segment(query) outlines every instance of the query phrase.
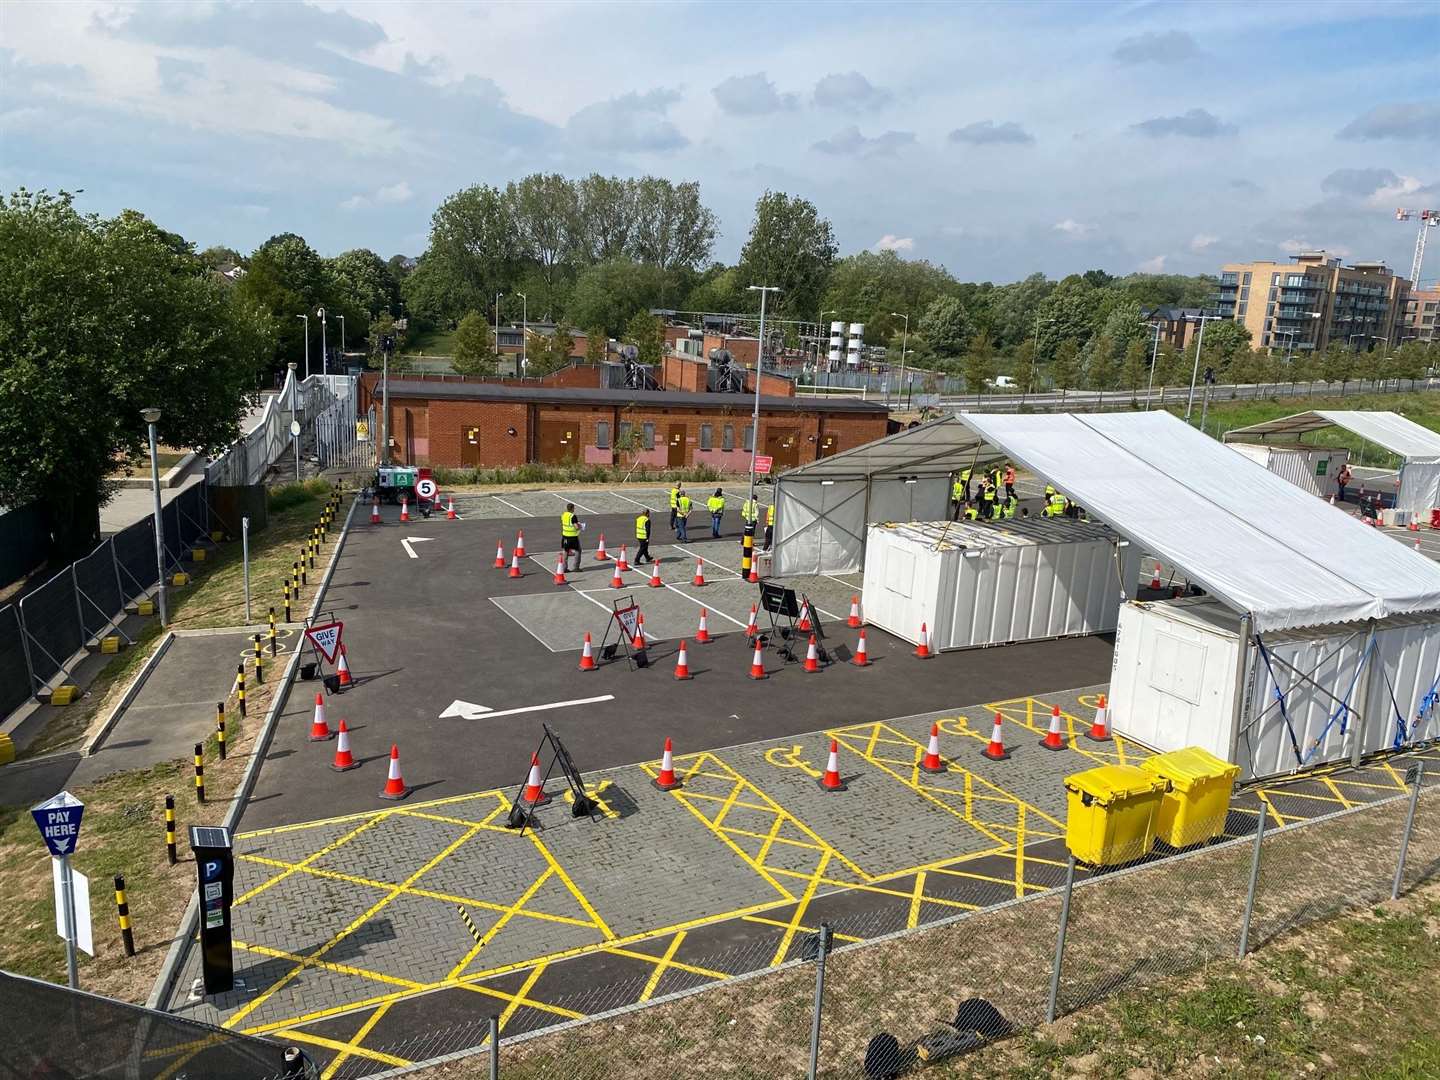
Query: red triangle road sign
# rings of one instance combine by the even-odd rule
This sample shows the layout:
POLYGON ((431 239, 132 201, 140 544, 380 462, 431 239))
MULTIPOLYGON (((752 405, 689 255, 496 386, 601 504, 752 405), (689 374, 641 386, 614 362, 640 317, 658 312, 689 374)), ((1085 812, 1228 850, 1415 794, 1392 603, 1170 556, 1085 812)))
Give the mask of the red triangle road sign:
POLYGON ((334 664, 338 654, 343 630, 343 622, 337 621, 331 623, 316 625, 305 629, 306 636, 323 656, 327 663, 334 664))

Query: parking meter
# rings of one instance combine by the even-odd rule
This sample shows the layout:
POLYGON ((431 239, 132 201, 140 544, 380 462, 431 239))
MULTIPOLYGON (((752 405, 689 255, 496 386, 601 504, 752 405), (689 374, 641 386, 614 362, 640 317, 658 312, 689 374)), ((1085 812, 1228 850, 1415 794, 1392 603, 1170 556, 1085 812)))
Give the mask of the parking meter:
POLYGON ((231 907, 233 900, 233 868, 232 837, 229 829, 215 826, 191 826, 189 830, 191 846, 196 860, 200 901, 200 932, 204 990, 207 995, 226 993, 234 987, 231 928, 231 907))

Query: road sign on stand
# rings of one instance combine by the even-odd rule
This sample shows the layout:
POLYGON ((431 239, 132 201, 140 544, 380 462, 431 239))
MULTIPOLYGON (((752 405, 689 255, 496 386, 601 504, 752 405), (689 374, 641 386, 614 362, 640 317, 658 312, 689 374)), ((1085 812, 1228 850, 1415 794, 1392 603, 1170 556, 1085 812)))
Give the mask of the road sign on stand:
POLYGON ((327 663, 334 664, 337 657, 343 630, 343 622, 336 621, 307 628, 305 632, 306 636, 325 659, 327 663))
MULTIPOLYGON (((95 955, 88 878, 77 870, 70 868, 70 875, 77 947, 92 957, 95 955)), ((52 861, 52 874, 56 911, 56 933, 62 940, 66 940, 64 900, 64 867, 61 859, 55 857, 52 861)))
POLYGON ((774 457, 770 455, 757 455, 755 459, 755 471, 757 475, 764 475, 769 474, 772 470, 774 457))
POLYGON ((32 809, 32 815, 52 856, 60 857, 73 854, 77 846, 84 804, 67 791, 63 791, 32 809))
POLYGON ((431 477, 425 477, 418 480, 415 486, 415 491, 418 498, 425 500, 433 500, 438 490, 436 482, 431 477))

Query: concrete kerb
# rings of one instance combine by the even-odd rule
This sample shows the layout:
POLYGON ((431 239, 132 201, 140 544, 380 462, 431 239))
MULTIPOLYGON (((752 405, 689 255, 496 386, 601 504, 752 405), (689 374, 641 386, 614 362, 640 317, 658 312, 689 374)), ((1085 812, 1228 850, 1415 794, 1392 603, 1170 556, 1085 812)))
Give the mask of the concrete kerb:
POLYGON ((156 666, 166 653, 177 636, 176 631, 168 631, 159 644, 126 689, 121 699, 111 711, 100 729, 81 749, 81 757, 91 756, 99 747, 132 702, 156 666))
MULTIPOLYGON (((234 832, 256 781, 259 770, 274 734, 281 713, 286 704, 302 652, 298 646, 291 655, 251 751, 251 756, 238 786, 229 803, 224 820, 224 826, 234 832)), ((192 893, 155 983, 145 1003, 145 1008, 163 1010, 184 961, 187 949, 198 928, 199 890, 192 893)), ((357 496, 352 503, 308 613, 308 618, 313 620, 321 605, 344 547, 359 500, 357 496)))

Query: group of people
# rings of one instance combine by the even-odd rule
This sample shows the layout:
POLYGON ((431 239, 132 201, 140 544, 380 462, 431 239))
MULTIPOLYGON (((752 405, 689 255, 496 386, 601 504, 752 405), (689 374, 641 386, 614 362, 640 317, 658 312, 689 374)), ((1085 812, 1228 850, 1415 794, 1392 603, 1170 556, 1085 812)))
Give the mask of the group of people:
MULTIPOLYGON (((952 484, 952 520, 1000 520, 1029 517, 1029 508, 1020 508, 1015 488, 1016 471, 1012 463, 1008 462, 1003 465, 980 471, 977 485, 973 484, 976 471, 968 466, 957 473, 952 484)), ((1044 490, 1041 516, 1080 518, 1084 510, 1048 483, 1044 490)))
MULTIPOLYGON (((561 545, 567 570, 579 570, 581 558, 580 536, 584 527, 575 511, 574 503, 568 503, 561 515, 561 545)), ((678 543, 688 543, 688 518, 694 508, 694 501, 678 481, 669 491, 670 526, 678 543)), ((648 547, 651 536, 651 511, 646 507, 635 518, 635 537, 637 547, 633 562, 638 565, 653 561, 648 547)), ((711 538, 721 538, 721 526, 726 506, 726 499, 722 488, 717 487, 706 500, 706 508, 711 518, 711 538)), ((758 529, 761 505, 753 496, 746 498, 741 507, 742 521, 748 532, 758 529)), ((772 546, 775 520, 775 506, 765 507, 766 518, 763 537, 763 550, 768 552, 772 546)))

